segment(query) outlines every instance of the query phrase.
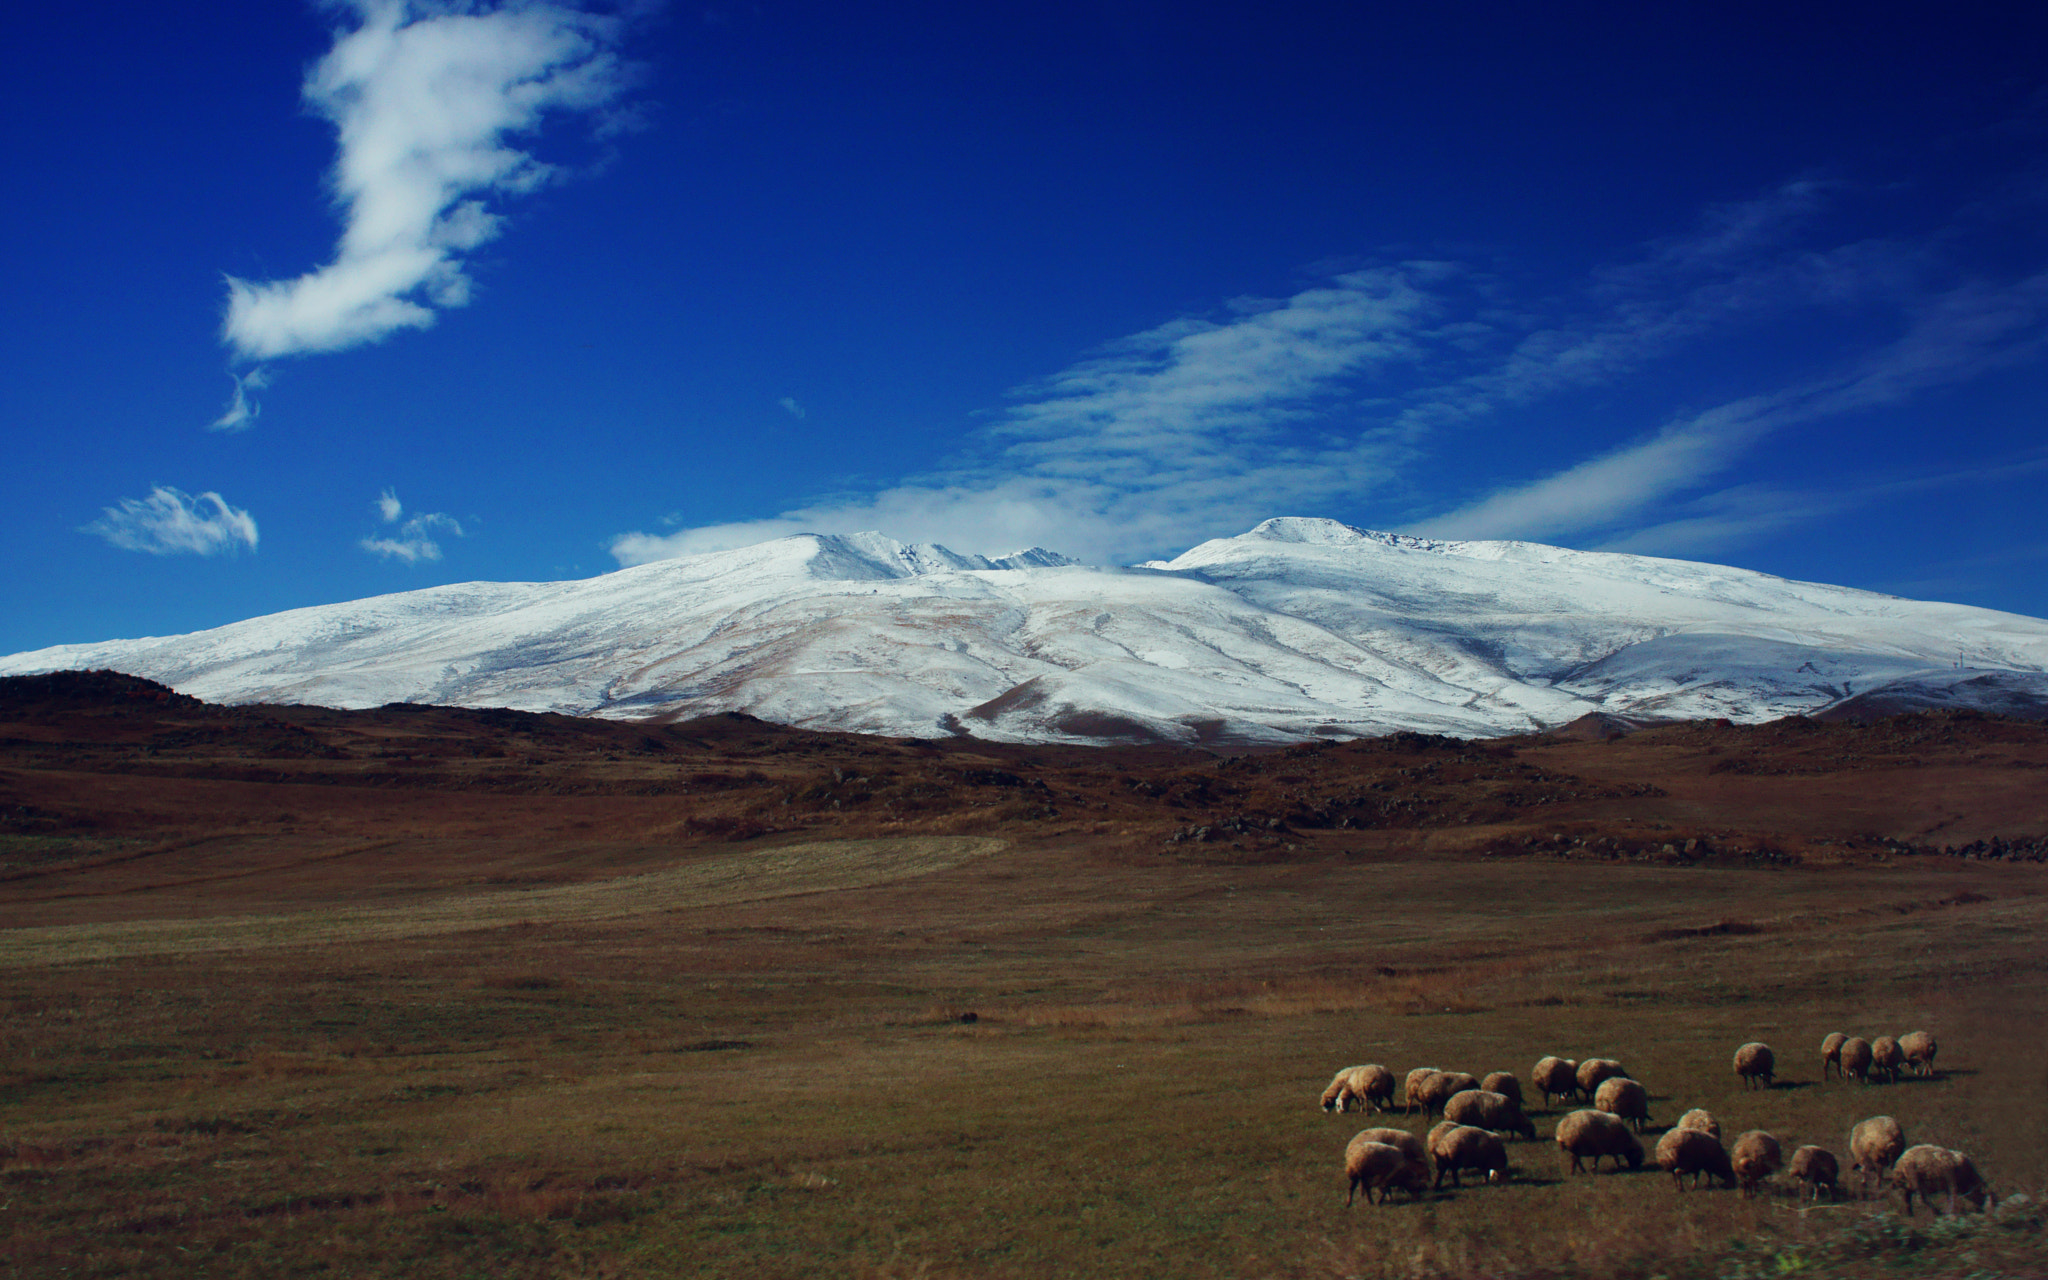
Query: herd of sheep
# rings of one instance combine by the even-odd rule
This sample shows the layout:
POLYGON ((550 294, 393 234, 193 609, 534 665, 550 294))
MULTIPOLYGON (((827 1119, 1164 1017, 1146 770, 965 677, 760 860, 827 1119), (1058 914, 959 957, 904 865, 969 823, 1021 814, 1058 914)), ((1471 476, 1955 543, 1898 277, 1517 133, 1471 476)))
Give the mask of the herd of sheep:
MULTIPOLYGON (((1510 1135, 1533 1140, 1537 1130, 1524 1111, 1521 1081, 1509 1071, 1486 1075, 1418 1066, 1400 1083, 1403 1113, 1443 1117, 1422 1139, 1400 1127, 1362 1129, 1346 1147, 1347 1206, 1360 1194, 1384 1204, 1397 1188, 1417 1197, 1469 1172, 1489 1182, 1505 1181, 1509 1167, 1505 1142, 1510 1135)), ((1555 1098, 1592 1104, 1560 1117, 1553 1135, 1571 1174, 1598 1170, 1603 1159, 1638 1170, 1646 1159, 1641 1136, 1650 1120, 1648 1090, 1617 1060, 1596 1057, 1582 1061, 1546 1056, 1536 1063, 1530 1080, 1549 1108, 1555 1098)), ((1655 1143, 1654 1160, 1680 1190, 1715 1179, 1750 1196, 1781 1169, 1810 1197, 1838 1195, 1839 1157, 1818 1145, 1800 1146, 1787 1158, 1776 1136, 1749 1129, 1724 1147, 1720 1124, 1708 1111, 1689 1110, 1655 1143)), ((1992 1194, 1967 1155, 1932 1144, 1910 1145, 1901 1125, 1890 1116, 1876 1116, 1854 1125, 1848 1145, 1860 1195, 1888 1186, 1902 1195, 1908 1213, 1917 1194, 1937 1214, 1968 1202, 1987 1209, 1992 1194)), ((1869 1040, 1834 1032, 1821 1043, 1824 1080, 1831 1069, 1847 1081, 1895 1080, 1906 1070, 1932 1077, 1938 1044, 1928 1032, 1869 1040)), ((1325 1111, 1394 1111, 1397 1077, 1380 1063, 1339 1070, 1320 1098, 1325 1111)), ((1775 1076, 1775 1055, 1768 1045, 1753 1041, 1736 1049, 1732 1066, 1746 1088, 1769 1088, 1775 1076)))

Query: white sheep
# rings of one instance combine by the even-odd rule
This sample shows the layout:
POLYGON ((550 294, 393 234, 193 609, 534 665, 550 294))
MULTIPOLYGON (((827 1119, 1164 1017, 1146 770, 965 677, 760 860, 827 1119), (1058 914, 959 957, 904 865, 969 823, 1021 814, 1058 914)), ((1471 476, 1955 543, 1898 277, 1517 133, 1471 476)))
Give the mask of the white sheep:
POLYGON ((1871 1043, 1871 1073, 1880 1076, 1888 1083, 1895 1083, 1906 1060, 1898 1039, 1891 1036, 1880 1036, 1871 1043))
POLYGON ((1841 1055, 1842 1047, 1849 1037, 1845 1033, 1837 1031, 1824 1036, 1821 1046, 1823 1070, 1823 1082, 1827 1077, 1829 1068, 1832 1067, 1837 1075, 1841 1075, 1841 1055))
POLYGON ((1320 1104, 1325 1111, 1349 1112, 1352 1102, 1358 1102, 1367 1110, 1390 1110, 1394 1081, 1392 1073, 1381 1064, 1365 1064, 1340 1070, 1323 1093, 1320 1104))
POLYGON ((1717 1120, 1709 1111, 1695 1108, 1681 1116, 1675 1128, 1693 1130, 1707 1134, 1719 1142, 1722 1130, 1717 1120))
POLYGON ((1575 1060, 1546 1056, 1537 1062, 1532 1073, 1532 1084, 1543 1093, 1546 1107, 1552 1105, 1553 1097, 1571 1099, 1581 1098, 1576 1073, 1578 1064, 1575 1060))
POLYGON ((1429 1183, 1427 1166, 1398 1147, 1385 1143, 1369 1140, 1362 1134, 1353 1139, 1346 1149, 1345 1164, 1348 1185, 1346 1205, 1350 1206, 1362 1188, 1367 1203, 1374 1203, 1374 1190, 1380 1191, 1380 1204, 1390 1199, 1394 1188, 1399 1187, 1408 1191, 1412 1198, 1420 1198, 1429 1183))
POLYGON ((1517 1107, 1524 1106, 1524 1095, 1519 1079, 1512 1072, 1496 1071, 1485 1075, 1480 1084, 1480 1088, 1489 1092, 1499 1093, 1513 1100, 1517 1107))
POLYGON ((1636 1133, 1640 1134, 1650 1118, 1648 1110, 1648 1095, 1645 1086, 1633 1079, 1622 1076, 1605 1079, 1597 1088, 1594 1099, 1595 1106, 1598 1110, 1632 1123, 1636 1133))
POLYGON ((1851 1036, 1842 1043, 1838 1057, 1838 1065, 1844 1080, 1852 1078, 1867 1084, 1872 1061, 1872 1046, 1868 1041, 1860 1037, 1851 1036))
POLYGON ((1754 1195, 1758 1186, 1767 1178, 1783 1166, 1782 1148, 1774 1136, 1762 1130, 1750 1130, 1738 1136, 1731 1153, 1731 1163, 1746 1195, 1754 1195))
POLYGON ((1594 1058, 1581 1061, 1577 1070, 1577 1081, 1581 1094, 1590 1100, 1600 1084, 1609 1078, 1629 1076, 1629 1072, 1619 1061, 1603 1058, 1594 1058))
POLYGON ((1852 1128, 1849 1139, 1852 1168, 1859 1176, 1859 1190, 1867 1194, 1872 1186, 1886 1175, 1894 1163, 1907 1148, 1908 1141, 1900 1124, 1888 1114, 1865 1119, 1852 1128))
POLYGON ((1733 1065, 1735 1073, 1742 1078, 1745 1088, 1753 1087, 1770 1088, 1774 1074, 1774 1055, 1769 1046, 1761 1042, 1750 1042, 1742 1045, 1735 1052, 1733 1065))
POLYGON ((1560 1118, 1555 1133, 1556 1143, 1570 1159, 1569 1173, 1575 1174, 1584 1170, 1583 1160, 1591 1157, 1594 1172, 1598 1171, 1600 1158, 1613 1157, 1617 1170, 1624 1158, 1632 1169, 1640 1168, 1644 1156, 1641 1143, 1625 1122, 1607 1113, 1590 1109, 1580 1109, 1560 1118))
POLYGON ((1508 1164, 1504 1143, 1497 1134, 1469 1125, 1446 1124, 1432 1131, 1429 1147, 1436 1164, 1435 1187, 1439 1188, 1446 1173, 1451 1176, 1454 1187, 1460 1186, 1459 1174, 1462 1169, 1482 1172, 1490 1183, 1504 1182, 1507 1176, 1508 1164))
POLYGON ((1939 1047, 1935 1037, 1930 1033, 1923 1030, 1917 1030, 1899 1038, 1899 1045, 1907 1063, 1915 1069, 1917 1074, 1932 1077, 1934 1073, 1934 1061, 1939 1047))
POLYGON ((1684 1190, 1684 1175, 1693 1174, 1696 1187, 1709 1176, 1721 1178, 1727 1187, 1734 1188, 1737 1180, 1728 1154, 1714 1134, 1680 1126, 1666 1131, 1657 1144, 1655 1158, 1660 1167, 1673 1175, 1675 1189, 1684 1190))
POLYGON ((1937 1217, 1942 1214, 1934 1196, 1945 1196, 1949 1216, 1956 1215, 1958 1198, 1976 1205, 1980 1211, 1988 1211, 1993 1196, 1969 1157, 1960 1152, 1927 1143, 1908 1148, 1899 1157, 1891 1173, 1891 1185, 1903 1195, 1905 1212, 1910 1216, 1913 1210, 1913 1196, 1918 1193, 1937 1217))
POLYGON ((1801 1145, 1794 1151, 1787 1167, 1788 1175, 1803 1183, 1807 1194, 1817 1201, 1824 1189, 1829 1199, 1834 1199, 1838 1191, 1839 1161, 1833 1153, 1816 1145, 1801 1145))
POLYGON ((1444 1103, 1444 1116, 1447 1121, 1497 1132, 1515 1132, 1532 1141, 1535 1136, 1535 1126, 1525 1115, 1517 1101, 1504 1094, 1480 1089, 1459 1091, 1444 1103))

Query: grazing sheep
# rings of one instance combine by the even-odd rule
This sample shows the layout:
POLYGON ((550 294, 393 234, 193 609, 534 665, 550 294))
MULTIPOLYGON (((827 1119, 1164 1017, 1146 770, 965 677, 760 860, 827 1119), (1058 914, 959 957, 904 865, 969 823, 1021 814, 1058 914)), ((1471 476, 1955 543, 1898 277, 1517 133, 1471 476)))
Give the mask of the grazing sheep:
POLYGON ((1942 1216, 1934 1196, 1940 1194, 1946 1197, 1948 1215, 1956 1215, 1958 1198, 1975 1204, 1980 1211, 1988 1211, 1993 1196, 1968 1156, 1958 1151, 1940 1148, 1931 1144, 1921 1144, 1908 1149, 1899 1156, 1891 1175, 1892 1186, 1903 1194, 1905 1214, 1912 1215, 1914 1194, 1919 1193, 1935 1216, 1942 1216))
POLYGON ((1418 1102, 1424 1107, 1426 1115, 1439 1113, 1451 1098, 1460 1092, 1477 1088, 1479 1080, 1466 1072, 1438 1071, 1423 1077, 1410 1094, 1411 1103, 1418 1102))
POLYGON ((1499 1136, 1487 1130, 1468 1125, 1440 1125, 1431 1133, 1430 1148, 1437 1169, 1434 1187, 1439 1188, 1446 1173, 1451 1176, 1454 1187, 1460 1186, 1459 1174, 1462 1169, 1484 1173, 1488 1183, 1504 1182, 1507 1176, 1508 1162, 1504 1144, 1499 1136))
POLYGON ((1441 1074, 1441 1068, 1433 1067, 1415 1067, 1405 1077, 1403 1093, 1404 1112, 1410 1114, 1421 1104, 1419 1094, 1422 1083, 1431 1075, 1441 1074))
POLYGON ((1649 1120, 1647 1089, 1640 1083, 1630 1078, 1623 1076, 1609 1078, 1601 1083, 1595 1093, 1594 1106, 1600 1111, 1631 1122, 1638 1135, 1649 1120))
POLYGON ((1872 1074, 1880 1076, 1888 1083, 1895 1083, 1905 1062, 1905 1056, 1897 1039, 1890 1036, 1881 1036, 1871 1043, 1872 1064, 1871 1069, 1872 1074))
POLYGON ((1734 1072, 1743 1079, 1745 1088, 1752 1087, 1770 1088, 1774 1074, 1774 1055, 1769 1046, 1760 1042, 1749 1042, 1739 1047, 1734 1056, 1734 1072))
POLYGON ((1750 1130, 1738 1136, 1731 1153, 1732 1165, 1746 1195, 1754 1195, 1758 1186, 1784 1164, 1781 1146, 1773 1135, 1761 1130, 1750 1130))
POLYGON ((1520 1081, 1512 1072, 1496 1071, 1485 1076, 1479 1087, 1487 1091, 1501 1094, 1513 1100, 1518 1107, 1524 1106, 1524 1097, 1520 1081))
POLYGON ((1898 1042, 1906 1062, 1914 1068, 1917 1074, 1932 1077, 1934 1073, 1934 1060, 1938 1050, 1938 1043, 1931 1033, 1917 1030, 1899 1038, 1898 1042))
POLYGON ((1404 1129, 1381 1127, 1364 1129, 1353 1138, 1352 1142, 1367 1141, 1381 1143, 1399 1148, 1412 1159, 1427 1164, 1427 1147, 1423 1139, 1404 1129))
POLYGON ((1830 1201, 1838 1194, 1839 1162, 1832 1152, 1815 1145, 1803 1145, 1795 1150, 1788 1165, 1788 1173, 1794 1179, 1804 1184, 1807 1194, 1817 1201, 1824 1189, 1830 1201))
POLYGON ((1680 1118, 1675 1127, 1679 1129, 1692 1130, 1708 1134, 1718 1142, 1721 1136, 1721 1128, 1714 1116, 1703 1109, 1694 1109, 1687 1112, 1680 1118))
POLYGON ((1551 1106, 1553 1097, 1576 1099, 1581 1096, 1576 1077, 1577 1061, 1547 1055, 1537 1062, 1532 1073, 1532 1084, 1543 1093, 1546 1107, 1551 1106))
POLYGON ((1833 1067, 1837 1075, 1841 1075, 1841 1066, 1840 1062, 1842 1047, 1849 1037, 1844 1033, 1837 1031, 1828 1034, 1822 1041, 1821 1048, 1823 1071, 1823 1082, 1827 1078, 1829 1067, 1833 1067))
POLYGON ((1501 1093, 1471 1088, 1455 1094, 1444 1105, 1444 1119, 1455 1123, 1503 1133, 1515 1132, 1530 1140, 1535 1138, 1535 1126, 1524 1114, 1517 1100, 1501 1093))
POLYGON ((1560 1119, 1556 1128, 1555 1139, 1562 1151, 1570 1157, 1569 1173, 1575 1174, 1584 1171, 1583 1160, 1591 1157, 1594 1172, 1598 1171, 1599 1159, 1613 1156, 1617 1171, 1622 1160, 1626 1158, 1631 1169, 1640 1169, 1643 1157, 1642 1145, 1623 1120, 1601 1111, 1581 1108, 1560 1119))
POLYGON ((1838 1065, 1844 1080, 1853 1078, 1863 1083, 1868 1083, 1868 1075, 1872 1061, 1872 1045, 1861 1037, 1850 1037, 1842 1044, 1838 1058, 1838 1065))
POLYGON ((1581 1094, 1590 1100, 1600 1084, 1609 1078, 1629 1076, 1629 1072, 1620 1062, 1611 1059, 1593 1058, 1581 1062, 1577 1069, 1577 1081, 1581 1094))
POLYGON ((1675 1189, 1684 1190, 1684 1175, 1693 1174, 1696 1188, 1709 1176, 1719 1177, 1727 1187, 1733 1188, 1737 1181, 1728 1153, 1716 1137, 1702 1130, 1678 1127, 1669 1130, 1660 1138, 1655 1151, 1655 1158, 1660 1167, 1673 1175, 1675 1189))
POLYGON ((1321 1104, 1325 1111, 1349 1112, 1352 1102, 1357 1101, 1367 1110, 1390 1110, 1393 1087, 1393 1074, 1378 1063, 1345 1068, 1338 1072, 1322 1095, 1321 1104))
POLYGON ((1865 1119, 1853 1127, 1849 1139, 1852 1169, 1859 1174, 1859 1191, 1866 1195, 1873 1184, 1884 1177, 1894 1163, 1907 1148, 1907 1139, 1900 1124, 1888 1114, 1865 1119))
POLYGON ((1419 1199, 1429 1183, 1427 1166, 1395 1145, 1370 1140, 1361 1133, 1350 1142, 1345 1152, 1345 1170, 1349 1184, 1346 1203, 1348 1208, 1362 1187, 1367 1203, 1374 1203, 1374 1190, 1380 1191, 1380 1204, 1390 1199, 1395 1186, 1408 1190, 1412 1198, 1419 1199))

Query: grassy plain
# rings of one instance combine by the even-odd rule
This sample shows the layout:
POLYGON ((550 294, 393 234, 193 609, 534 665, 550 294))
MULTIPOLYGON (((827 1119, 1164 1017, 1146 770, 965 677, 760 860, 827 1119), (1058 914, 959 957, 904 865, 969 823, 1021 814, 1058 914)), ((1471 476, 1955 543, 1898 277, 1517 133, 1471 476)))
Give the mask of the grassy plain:
MULTIPOLYGON (((1978 836, 2038 833, 2040 735, 1970 737, 1933 809, 1908 785, 1783 769, 1689 767, 1696 744, 1524 743, 1516 757, 1591 799, 1526 822, 1460 823, 1477 790, 1433 824, 1270 828, 1248 800, 1153 811, 1130 800, 1197 767, 1184 760, 1012 754, 939 761, 962 789, 882 818, 844 793, 871 744, 821 742, 687 769, 716 777, 683 792, 646 794, 644 762, 600 742, 577 770, 529 742, 500 744, 530 772, 565 776, 541 794, 476 784, 503 756, 446 755, 418 782, 295 778, 330 756, 249 758, 233 733, 202 757, 79 752, 80 730, 51 722, 21 732, 0 776, 18 831, 0 837, 0 1263, 5 1275, 194 1276, 2030 1276, 2048 1274, 2039 1208, 1941 1224, 1878 1199, 1806 1206, 1789 1193, 1679 1192, 1656 1170, 1566 1177, 1539 1107, 1539 1141, 1510 1143, 1513 1181, 1346 1209, 1341 1150, 1369 1117, 1321 1113, 1315 1099, 1336 1068, 1363 1061, 1527 1073, 1539 1055, 1618 1056, 1653 1093, 1653 1134, 1690 1107, 1843 1154, 1850 1124, 1886 1112, 1923 1140, 1970 1151, 2002 1197, 2048 1190, 2048 865, 1866 851, 1940 824, 1978 836), (1941 1037, 1940 1077, 1867 1087, 1820 1079, 1817 1046, 1825 1032, 1901 1033, 1919 1026, 1941 1037), (1746 1094, 1729 1067, 1735 1045, 1753 1038, 1777 1047, 1778 1087, 1746 1094), (1168 842, 1198 818, 1212 827, 1250 811, 1257 836, 1168 842), (824 786, 793 819, 785 764, 824 786), (1804 778, 1827 811, 1777 815, 1804 778), (1502 854, 1577 831, 1577 854, 1502 854), (1011 799, 1034 768, 1054 801, 1011 799), (1704 839, 1741 856, 1663 855, 1704 839), (1602 830, 1637 852, 1598 852, 1602 830)), ((1471 753, 1425 743, 1369 764, 1406 784, 1471 753)))

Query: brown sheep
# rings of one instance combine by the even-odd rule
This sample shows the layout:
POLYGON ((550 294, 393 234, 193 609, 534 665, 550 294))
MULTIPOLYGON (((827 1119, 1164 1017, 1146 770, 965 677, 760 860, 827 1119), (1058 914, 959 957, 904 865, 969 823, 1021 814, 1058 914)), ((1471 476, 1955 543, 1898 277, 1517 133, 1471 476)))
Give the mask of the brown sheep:
POLYGON ((1616 1170, 1624 1158, 1632 1169, 1641 1168, 1643 1150, 1640 1142, 1624 1121, 1604 1112, 1582 1108, 1559 1119, 1555 1134, 1556 1143, 1570 1159, 1569 1173, 1575 1174, 1584 1171, 1583 1160, 1590 1157, 1597 1173, 1601 1157, 1614 1157, 1616 1170))
POLYGON ((1817 1201, 1824 1189, 1830 1201, 1838 1194, 1839 1163, 1834 1154, 1816 1145, 1803 1145, 1795 1150, 1787 1166, 1789 1175, 1804 1185, 1807 1194, 1817 1201))
POLYGON ((1735 1053, 1733 1063, 1735 1073, 1742 1078, 1745 1088, 1754 1087, 1769 1089, 1774 1075, 1774 1054, 1768 1045, 1760 1042, 1749 1042, 1739 1047, 1735 1053))
POLYGON ((1410 1092, 1410 1103, 1419 1103, 1424 1107, 1426 1115, 1439 1113, 1452 1096, 1460 1092, 1477 1088, 1479 1082, 1477 1078, 1466 1072, 1436 1071, 1424 1077, 1410 1092))
POLYGON ((1395 1187, 1408 1190, 1412 1198, 1419 1199, 1428 1185, 1428 1167, 1396 1146, 1367 1139, 1361 1134, 1352 1140, 1345 1152, 1345 1170, 1349 1184, 1346 1203, 1350 1207, 1361 1188, 1368 1203, 1374 1203, 1374 1190, 1381 1191, 1380 1204, 1390 1199, 1395 1187))
POLYGON ((1503 1182, 1507 1179, 1508 1163, 1504 1144, 1499 1136, 1487 1130, 1467 1125, 1441 1125, 1432 1131, 1429 1145, 1437 1170, 1434 1186, 1439 1189, 1446 1172, 1451 1176, 1454 1187, 1460 1186, 1460 1170, 1482 1172, 1489 1183, 1503 1182))
POLYGON ((1610 1078, 1628 1076, 1629 1072, 1620 1062, 1611 1059, 1595 1058, 1581 1061, 1577 1070, 1577 1080, 1581 1094, 1591 1100, 1600 1084, 1610 1078))
POLYGON ((1915 1069, 1916 1074, 1932 1077, 1934 1073, 1934 1060, 1938 1050, 1938 1044, 1933 1034, 1917 1030, 1899 1038, 1899 1045, 1907 1063, 1915 1069))
POLYGON ((1853 1127, 1849 1139, 1852 1169, 1859 1174, 1859 1190, 1866 1194, 1873 1184, 1883 1178, 1908 1145, 1903 1129, 1892 1116, 1884 1115, 1865 1119, 1853 1127))
POLYGON ((1524 1106, 1524 1097, 1520 1081, 1512 1072, 1496 1071, 1485 1076, 1480 1083, 1480 1088, 1489 1092, 1499 1093, 1513 1100, 1518 1107, 1524 1106))
POLYGON ((1762 1130, 1750 1130, 1738 1136, 1731 1153, 1731 1160, 1738 1179, 1746 1195, 1754 1195, 1758 1186, 1767 1178, 1783 1166, 1782 1148, 1774 1136, 1762 1130))
POLYGON ((1872 1060, 1872 1045, 1861 1037, 1850 1037, 1843 1043, 1838 1059, 1839 1068, 1844 1079, 1854 1078, 1863 1083, 1867 1083, 1872 1060))
POLYGON ((1667 1130, 1656 1145, 1655 1158, 1660 1167, 1673 1175, 1675 1189, 1684 1190, 1684 1175, 1694 1175, 1694 1185, 1698 1186, 1709 1176, 1719 1177, 1727 1187, 1734 1188, 1737 1180, 1728 1154, 1717 1138, 1701 1130, 1680 1127, 1667 1130))
POLYGON ((1598 1110, 1631 1122, 1636 1133, 1642 1133, 1645 1124, 1650 1120, 1647 1089, 1639 1082, 1625 1076, 1609 1078, 1601 1083, 1595 1093, 1594 1105, 1598 1110))
POLYGON ((1721 1128, 1716 1118, 1704 1109, 1694 1109, 1685 1113, 1677 1123, 1676 1128, 1693 1130, 1705 1133, 1719 1142, 1721 1135, 1721 1128))
POLYGON ((1470 1089, 1454 1094, 1444 1105, 1444 1119, 1455 1123, 1503 1133, 1515 1132, 1532 1141, 1536 1132, 1534 1124, 1524 1115, 1518 1102, 1504 1094, 1480 1089, 1470 1089))
POLYGON ((1581 1096, 1576 1077, 1577 1061, 1547 1055, 1537 1062, 1532 1073, 1532 1084, 1543 1093, 1546 1107, 1551 1106, 1553 1097, 1577 1099, 1581 1096))
POLYGON ((1423 1139, 1404 1129, 1382 1127, 1364 1129, 1352 1141, 1372 1141, 1394 1146, 1404 1151, 1412 1160, 1427 1163, 1427 1148, 1423 1139))
POLYGON ((1935 1198, 1938 1193, 1946 1197, 1948 1215, 1956 1215, 1958 1198, 1975 1204, 1981 1212, 1988 1212, 1993 1197, 1969 1157, 1960 1152, 1923 1143, 1908 1149, 1900 1155, 1892 1171, 1890 1184, 1903 1195, 1905 1212, 1909 1217, 1913 1210, 1913 1196, 1918 1193, 1937 1217, 1943 1213, 1935 1198))
POLYGON ((1842 1074, 1840 1061, 1842 1047, 1849 1037, 1844 1033, 1837 1031, 1828 1034, 1822 1041, 1821 1048, 1823 1071, 1823 1082, 1827 1078, 1829 1067, 1833 1067, 1837 1075, 1842 1074))
POLYGON ((1353 1097, 1350 1091, 1351 1074, 1359 1067, 1346 1067, 1337 1072, 1321 1095, 1320 1106, 1325 1112, 1338 1111, 1348 1111, 1353 1097))
POLYGON ((1897 1039, 1890 1036, 1880 1036, 1871 1043, 1872 1064, 1870 1073, 1882 1077, 1886 1083, 1895 1083, 1905 1062, 1905 1056, 1897 1039))

